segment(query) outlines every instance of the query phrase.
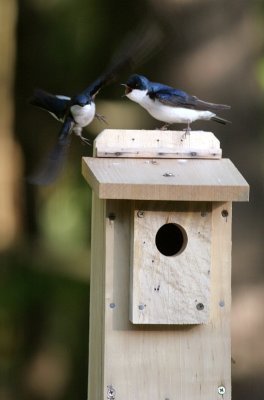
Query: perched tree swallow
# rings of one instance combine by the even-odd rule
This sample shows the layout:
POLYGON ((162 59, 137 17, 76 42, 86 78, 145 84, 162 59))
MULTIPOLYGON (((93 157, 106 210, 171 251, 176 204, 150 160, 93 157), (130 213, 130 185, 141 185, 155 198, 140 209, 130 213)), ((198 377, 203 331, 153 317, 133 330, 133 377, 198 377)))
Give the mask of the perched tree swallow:
POLYGON ((225 110, 231 107, 227 105, 210 103, 201 100, 194 96, 188 94, 181 90, 175 89, 169 86, 150 81, 144 76, 135 74, 130 77, 124 86, 125 86, 125 95, 131 100, 137 103, 147 110, 151 116, 160 121, 165 122, 165 125, 161 128, 166 129, 170 124, 179 123, 186 123, 187 127, 186 131, 189 132, 191 123, 197 120, 212 120, 224 124, 230 122, 216 115, 217 111, 225 110))
POLYGON ((52 183, 58 175, 63 165, 67 153, 67 149, 70 143, 71 133, 75 134, 85 143, 89 144, 89 140, 81 135, 83 128, 90 124, 95 117, 104 121, 104 117, 96 113, 95 97, 101 88, 113 81, 121 70, 128 66, 131 68, 140 63, 149 55, 152 53, 160 40, 160 36, 159 31, 144 27, 142 29, 131 33, 121 45, 116 53, 109 66, 100 77, 78 95, 71 97, 50 94, 40 89, 36 90, 30 102, 32 104, 47 111, 63 124, 59 134, 58 139, 56 144, 45 160, 39 171, 28 178, 30 183, 41 185, 46 185, 52 183))

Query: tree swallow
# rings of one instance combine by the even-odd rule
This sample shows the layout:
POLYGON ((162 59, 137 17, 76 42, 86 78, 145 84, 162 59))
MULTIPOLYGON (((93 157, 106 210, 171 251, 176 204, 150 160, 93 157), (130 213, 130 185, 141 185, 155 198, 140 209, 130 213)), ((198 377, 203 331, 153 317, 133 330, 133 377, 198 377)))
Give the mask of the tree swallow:
POLYGON ((47 111, 63 124, 59 133, 57 143, 44 161, 39 171, 28 178, 29 183, 41 185, 46 185, 52 183, 58 175, 63 165, 67 152, 70 143, 71 133, 75 134, 85 143, 89 144, 88 139, 82 136, 82 132, 83 128, 90 124, 95 117, 104 121, 104 117, 96 113, 95 97, 101 88, 113 81, 121 70, 128 66, 131 68, 140 63, 149 55, 153 52, 160 39, 159 31, 143 27, 142 29, 133 32, 125 38, 125 40, 118 49, 108 67, 101 76, 83 91, 79 94, 73 97, 69 97, 61 95, 54 95, 39 89, 35 91, 30 103, 38 107, 47 111))
POLYGON ((181 90, 159 83, 149 81, 145 76, 135 74, 130 77, 124 86, 125 86, 125 95, 131 100, 137 103, 147 110, 151 116, 160 121, 165 122, 165 124, 161 129, 166 129, 170 124, 179 123, 186 123, 187 127, 186 131, 190 133, 190 124, 197 120, 212 120, 224 124, 230 122, 216 115, 217 111, 225 110, 231 107, 227 105, 210 103, 201 100, 194 96, 188 94, 181 90))
POLYGON ((96 95, 103 86, 107 84, 112 80, 113 71, 112 69, 92 83, 89 87, 79 94, 71 98, 66 96, 51 94, 40 89, 35 90, 34 94, 30 101, 31 104, 49 112, 54 117, 62 123, 62 127, 59 133, 58 139, 56 144, 45 160, 39 171, 28 178, 29 183, 42 185, 49 184, 57 177, 62 167, 66 156, 72 133, 76 134, 85 144, 90 144, 88 139, 82 136, 82 130, 93 121, 94 117, 104 120, 104 117, 96 113, 96 109, 94 100, 96 95))

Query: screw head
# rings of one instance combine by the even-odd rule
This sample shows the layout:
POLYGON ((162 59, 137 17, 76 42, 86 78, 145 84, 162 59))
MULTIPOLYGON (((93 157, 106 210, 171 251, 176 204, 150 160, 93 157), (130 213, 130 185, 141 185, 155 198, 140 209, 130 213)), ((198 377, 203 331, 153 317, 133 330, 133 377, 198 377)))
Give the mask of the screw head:
POLYGON ((218 393, 223 396, 225 394, 226 390, 224 386, 219 386, 218 389, 218 393))
POLYGON ((137 213, 137 217, 140 218, 144 218, 144 211, 143 210, 139 210, 137 213))
POLYGON ((174 174, 170 172, 167 172, 162 175, 165 177, 174 177, 174 174))
POLYGON ((198 303, 196 306, 197 310, 201 311, 202 310, 204 309, 204 304, 202 303, 198 303))
POLYGON ((220 300, 219 302, 219 306, 222 307, 226 306, 225 305, 225 304, 224 300, 220 300))
POLYGON ((116 395, 116 392, 112 385, 108 385, 107 388, 107 399, 110 400, 114 400, 116 395))

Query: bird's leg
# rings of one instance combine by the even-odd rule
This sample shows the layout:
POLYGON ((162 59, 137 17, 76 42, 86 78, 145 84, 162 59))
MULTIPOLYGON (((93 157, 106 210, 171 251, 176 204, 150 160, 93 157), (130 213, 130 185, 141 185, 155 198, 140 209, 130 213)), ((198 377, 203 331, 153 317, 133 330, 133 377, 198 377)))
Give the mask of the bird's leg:
POLYGON ((87 138, 83 136, 82 135, 82 128, 77 126, 75 126, 73 130, 73 132, 74 132, 76 136, 78 136, 83 143, 89 145, 91 145, 90 140, 87 138))
POLYGON ((98 120, 106 124, 107 126, 108 124, 107 120, 105 116, 98 113, 96 113, 95 116, 98 120))
POLYGON ((185 131, 183 135, 182 136, 181 141, 185 140, 186 138, 187 133, 189 135, 190 135, 191 129, 190 125, 190 121, 187 122, 187 127, 183 129, 185 131))

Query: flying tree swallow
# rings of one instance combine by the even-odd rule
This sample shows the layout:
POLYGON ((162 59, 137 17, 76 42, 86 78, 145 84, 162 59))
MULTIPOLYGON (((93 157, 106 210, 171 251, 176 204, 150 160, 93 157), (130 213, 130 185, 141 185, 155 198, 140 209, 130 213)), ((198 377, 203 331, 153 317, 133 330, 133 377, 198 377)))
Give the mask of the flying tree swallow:
POLYGON ((62 168, 67 152, 69 146, 72 132, 78 136, 84 143, 89 144, 89 140, 82 135, 82 130, 93 121, 94 117, 105 121, 104 117, 96 113, 95 98, 99 91, 105 86, 112 82, 123 69, 127 66, 131 68, 143 62, 154 50, 158 43, 161 39, 160 32, 153 28, 144 26, 126 37, 125 40, 118 49, 108 67, 92 84, 76 96, 70 97, 59 95, 54 95, 39 89, 35 90, 34 94, 30 101, 31 104, 45 110, 62 123, 62 126, 58 136, 57 142, 37 172, 29 177, 28 181, 33 184, 42 185, 46 185, 51 183, 56 179, 62 168))
POLYGON ((194 96, 188 94, 181 90, 159 83, 149 81, 145 76, 135 74, 130 77, 124 86, 125 86, 125 95, 131 100, 137 103, 148 111, 151 116, 160 121, 165 122, 165 124, 161 129, 166 129, 170 124, 179 123, 186 123, 187 127, 186 132, 190 132, 190 124, 195 121, 200 120, 212 120, 224 124, 230 122, 217 116, 215 112, 230 109, 230 106, 221 104, 216 104, 203 101, 194 96))
POLYGON ((82 130, 93 121, 94 117, 104 120, 103 117, 96 113, 96 109, 94 99, 99 90, 106 84, 105 79, 97 80, 81 93, 71 98, 66 96, 58 95, 54 95, 40 89, 36 89, 33 96, 30 101, 30 104, 34 105, 48 112, 59 121, 62 123, 56 144, 45 160, 39 171, 28 178, 29 183, 41 185, 50 184, 58 175, 63 165, 71 139, 71 133, 77 135, 84 143, 89 144, 89 140, 82 135, 82 130))

